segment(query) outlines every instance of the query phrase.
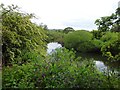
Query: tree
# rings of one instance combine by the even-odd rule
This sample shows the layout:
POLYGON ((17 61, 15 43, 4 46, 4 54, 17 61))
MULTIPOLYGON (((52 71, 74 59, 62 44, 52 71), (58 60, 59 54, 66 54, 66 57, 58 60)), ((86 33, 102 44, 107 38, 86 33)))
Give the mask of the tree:
POLYGON ((99 39, 101 38, 104 33, 100 32, 102 31, 97 30, 94 30, 90 32, 92 33, 94 38, 99 39))
POLYGON ((11 65, 11 62, 19 63, 23 63, 23 60, 20 55, 23 54, 24 56, 24 53, 29 52, 36 51, 34 52, 38 53, 42 55, 45 55, 46 43, 45 44, 46 36, 45 31, 40 27, 30 21, 30 19, 34 17, 32 14, 24 13, 21 12, 17 10, 18 8, 18 7, 13 5, 6 8, 5 8, 3 4, 1 5, 2 9, 2 44, 2 51, 3 57, 2 55, 3 64, 6 65, 11 65), (18 58, 20 59, 17 59, 18 58))
POLYGON ((96 20, 95 23, 98 27, 98 29, 100 32, 104 32, 109 31, 119 32, 120 28, 120 8, 116 9, 116 12, 109 16, 101 17, 101 18, 96 20))
POLYGON ((112 28, 111 31, 116 32, 120 32, 120 8, 117 8, 116 13, 117 20, 116 18, 115 22, 116 23, 114 23, 112 28))
POLYGON ((115 15, 113 13, 111 16, 101 17, 101 19, 97 19, 95 22, 96 25, 98 25, 98 30, 102 32, 110 31, 110 29, 112 25, 113 24, 112 19, 114 19, 115 15))
POLYGON ((71 27, 68 27, 64 29, 63 32, 66 33, 73 31, 75 30, 71 27))
POLYGON ((69 49, 73 48, 77 51, 82 52, 87 52, 92 51, 94 44, 93 46, 92 40, 93 36, 90 32, 82 30, 78 30, 80 31, 74 31, 76 32, 66 34, 64 37, 64 46, 69 49))
POLYGON ((48 30, 48 26, 45 24, 41 23, 39 26, 43 28, 44 30, 48 30))

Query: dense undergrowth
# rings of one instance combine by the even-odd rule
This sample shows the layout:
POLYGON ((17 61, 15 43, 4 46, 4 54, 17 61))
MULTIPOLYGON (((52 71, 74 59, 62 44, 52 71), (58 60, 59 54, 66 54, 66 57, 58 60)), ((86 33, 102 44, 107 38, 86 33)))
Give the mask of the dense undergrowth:
POLYGON ((15 64, 11 67, 4 67, 3 70, 3 88, 10 88, 8 87, 15 88, 34 88, 38 87, 39 88, 119 88, 119 85, 120 81, 118 75, 119 74, 114 74, 114 72, 110 73, 106 75, 105 74, 98 71, 95 67, 93 60, 83 60, 80 57, 76 59, 75 57, 75 53, 74 52, 64 48, 60 48, 62 49, 57 49, 53 54, 48 56, 45 58, 42 57, 38 55, 31 53, 29 53, 30 55, 26 57, 32 59, 32 61, 26 64, 19 65, 15 64))
POLYGON ((87 31, 80 30, 78 31, 74 31, 76 32, 66 34, 64 37, 64 46, 69 49, 74 48, 77 52, 88 53, 102 53, 102 55, 107 57, 109 59, 107 60, 115 61, 119 61, 120 59, 120 38, 119 40, 120 33, 118 32, 112 32, 108 31, 104 33, 104 34, 100 39, 94 38, 92 37, 94 37, 92 33, 87 31))
POLYGON ((32 14, 24 13, 20 12, 17 7, 13 5, 6 8, 3 4, 1 5, 2 9, 2 44, 0 43, 2 46, 2 61, 3 65, 2 74, 2 87, 5 88, 75 88, 120 88, 119 84, 120 82, 119 73, 109 72, 107 74, 103 73, 96 69, 93 58, 91 60, 80 58, 82 57, 76 57, 76 53, 74 52, 99 52, 103 53, 103 55, 107 56, 109 60, 120 60, 120 45, 119 32, 110 32, 112 31, 102 32, 96 31, 90 32, 82 30, 83 31, 79 31, 65 32, 47 31, 41 26, 39 26, 34 23, 32 23, 30 19, 34 17, 32 14), (50 55, 46 55, 47 42, 51 42, 52 41, 56 41, 63 44, 65 48, 62 48, 58 49, 50 55), (72 48, 76 51, 71 50, 72 48))

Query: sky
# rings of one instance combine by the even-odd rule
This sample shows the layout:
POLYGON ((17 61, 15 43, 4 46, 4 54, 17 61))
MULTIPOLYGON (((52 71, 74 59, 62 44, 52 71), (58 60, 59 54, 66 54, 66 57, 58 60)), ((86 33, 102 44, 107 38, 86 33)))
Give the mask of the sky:
POLYGON ((19 9, 27 13, 34 13, 36 15, 37 19, 32 20, 32 22, 36 22, 38 24, 42 23, 47 25, 49 29, 63 29, 67 27, 71 27, 76 30, 84 29, 85 30, 93 30, 97 29, 96 25, 94 24, 95 20, 99 18, 104 16, 108 16, 115 12, 116 8, 117 10, 119 0, 0 0, 3 4, 7 5, 11 5, 12 4, 17 5, 22 9, 19 9))

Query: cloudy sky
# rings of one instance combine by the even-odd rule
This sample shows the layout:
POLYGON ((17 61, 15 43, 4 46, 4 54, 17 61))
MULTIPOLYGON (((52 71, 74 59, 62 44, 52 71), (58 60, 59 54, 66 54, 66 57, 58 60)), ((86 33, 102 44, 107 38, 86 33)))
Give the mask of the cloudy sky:
POLYGON ((116 8, 118 7, 118 3, 120 0, 0 0, 1 1, 6 5, 12 5, 10 4, 18 5, 21 9, 23 11, 29 13, 34 13, 37 17, 38 19, 33 21, 36 21, 34 22, 39 23, 37 24, 43 23, 47 25, 49 29, 63 29, 69 26, 69 27, 73 27, 73 28, 78 30, 80 29, 91 30, 96 29, 96 25, 94 24, 95 20, 103 16, 107 16, 110 15, 115 12, 116 8))

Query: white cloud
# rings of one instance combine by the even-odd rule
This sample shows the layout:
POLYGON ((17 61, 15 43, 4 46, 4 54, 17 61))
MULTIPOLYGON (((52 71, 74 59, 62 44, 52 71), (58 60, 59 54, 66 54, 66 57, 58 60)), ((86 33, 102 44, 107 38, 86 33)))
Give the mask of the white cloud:
POLYGON ((73 27, 81 29, 82 28, 81 26, 83 25, 78 26, 80 25, 77 23, 79 25, 75 25, 76 23, 73 22, 78 22, 78 20, 79 20, 81 25, 82 23, 85 26, 87 26, 86 28, 84 27, 83 28, 88 29, 90 29, 95 28, 94 21, 94 20, 103 16, 105 16, 109 15, 114 12, 115 12, 115 10, 118 6, 118 1, 120 0, 28 0, 2 0, 2 4, 3 3, 7 5, 9 4, 13 4, 17 5, 23 9, 21 10, 23 10, 30 13, 34 13, 41 19, 38 21, 37 19, 37 23, 38 22, 42 22, 48 25, 48 28, 64 28, 70 24, 72 24, 73 27), (70 23, 71 22, 73 23, 70 23), (65 24, 66 23, 68 24, 65 24), (91 25, 88 25, 89 24, 91 25))

